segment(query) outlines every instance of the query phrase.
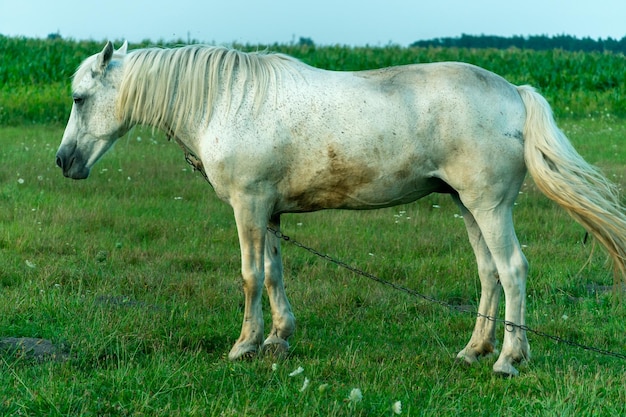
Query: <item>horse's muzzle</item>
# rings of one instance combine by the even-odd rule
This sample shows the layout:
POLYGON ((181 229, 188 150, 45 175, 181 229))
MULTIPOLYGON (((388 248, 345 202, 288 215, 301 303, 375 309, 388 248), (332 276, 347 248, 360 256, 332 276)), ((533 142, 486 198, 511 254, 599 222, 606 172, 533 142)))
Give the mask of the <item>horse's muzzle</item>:
POLYGON ((75 153, 71 155, 67 155, 60 150, 56 156, 56 165, 61 168, 65 177, 75 179, 86 179, 89 175, 90 171, 81 160, 75 153))

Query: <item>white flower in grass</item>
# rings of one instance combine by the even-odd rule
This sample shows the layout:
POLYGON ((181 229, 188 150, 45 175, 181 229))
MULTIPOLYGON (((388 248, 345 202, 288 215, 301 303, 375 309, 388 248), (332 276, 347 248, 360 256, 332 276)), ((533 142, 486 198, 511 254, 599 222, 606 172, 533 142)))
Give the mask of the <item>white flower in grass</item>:
POLYGON ((305 378, 303 384, 303 385, 300 390, 300 392, 303 392, 308 388, 310 381, 308 378, 305 378))
POLYGON ((24 184, 25 180, 22 178, 18 178, 17 182, 20 184, 24 184))
POLYGON ((300 366, 295 370, 289 374, 289 377, 293 377, 298 375, 304 372, 304 368, 300 366))
POLYGON ((395 415, 401 415, 402 413, 402 405, 401 401, 396 401, 392 406, 392 410, 395 415))
POLYGON ((362 401, 363 398, 361 390, 358 388, 353 388, 350 393, 348 399, 350 403, 355 404, 361 401, 362 401))
POLYGON ((277 371, 278 368, 278 364, 277 363, 273 363, 271 367, 272 371, 277 371))
POLYGON ((36 264, 29 260, 26 260, 25 262, 26 266, 32 269, 36 268, 36 264))

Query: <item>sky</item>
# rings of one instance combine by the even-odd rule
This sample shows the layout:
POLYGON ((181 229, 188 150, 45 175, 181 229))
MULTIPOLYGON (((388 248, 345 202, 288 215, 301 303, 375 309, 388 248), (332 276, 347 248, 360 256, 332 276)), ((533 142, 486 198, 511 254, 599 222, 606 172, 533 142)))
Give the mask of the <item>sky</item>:
POLYGON ((192 40, 219 45, 244 44, 265 44, 298 42, 301 37, 311 39, 316 45, 383 46, 390 44, 409 46, 413 41, 444 37, 457 37, 462 34, 511 36, 516 35, 570 35, 578 37, 622 39, 626 34, 626 0, 325 0, 256 0, 148 0, 108 0, 104 1, 76 0, 0 0, 0 35, 44 38, 52 33, 77 40, 127 40, 137 42, 147 39, 153 41, 192 40))

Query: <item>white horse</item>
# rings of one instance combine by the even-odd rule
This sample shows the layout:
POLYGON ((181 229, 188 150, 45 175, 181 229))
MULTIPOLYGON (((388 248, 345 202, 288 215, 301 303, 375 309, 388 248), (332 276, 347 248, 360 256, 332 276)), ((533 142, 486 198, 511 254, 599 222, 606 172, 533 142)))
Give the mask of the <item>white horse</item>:
POLYGON ((622 276, 626 269, 626 215, 613 186, 578 155, 554 121, 547 101, 528 86, 517 87, 489 71, 462 63, 441 63, 403 66, 360 72, 333 72, 314 68, 285 55, 245 53, 221 47, 202 46, 126 51, 126 44, 116 52, 109 41, 101 52, 84 60, 72 82, 74 104, 55 160, 66 177, 82 179, 115 141, 137 123, 163 129, 197 157, 218 196, 233 207, 240 242, 245 309, 241 334, 229 353, 230 360, 253 355, 266 348, 283 353, 295 328, 295 319, 284 290, 279 238, 267 231, 267 226, 280 230, 280 214, 328 209, 373 209, 411 202, 434 192, 450 194, 462 212, 476 258, 482 290, 477 321, 470 341, 457 357, 471 364, 496 349, 495 322, 484 317, 496 317, 502 286, 505 296, 505 321, 520 326, 506 326, 501 352, 492 369, 499 374, 518 375, 515 364, 531 356, 524 328, 527 263, 513 228, 512 209, 528 168, 538 187, 566 210, 605 246, 622 276), (273 327, 265 341, 261 297, 264 284, 269 293, 273 327))

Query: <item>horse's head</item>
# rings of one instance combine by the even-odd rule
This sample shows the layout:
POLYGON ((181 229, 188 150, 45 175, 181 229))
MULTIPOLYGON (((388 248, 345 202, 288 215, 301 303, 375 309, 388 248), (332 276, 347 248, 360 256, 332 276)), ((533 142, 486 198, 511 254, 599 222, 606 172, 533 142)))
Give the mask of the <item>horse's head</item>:
POLYGON ((88 177, 91 168, 95 163, 111 146, 119 137, 126 133, 129 127, 116 116, 116 105, 118 90, 122 75, 122 60, 126 54, 127 42, 118 50, 114 50, 112 43, 108 42, 101 52, 88 58, 81 64, 74 77, 72 85, 72 94, 74 102, 61 144, 56 155, 56 163, 62 169, 65 176, 76 179, 83 179, 88 177))

